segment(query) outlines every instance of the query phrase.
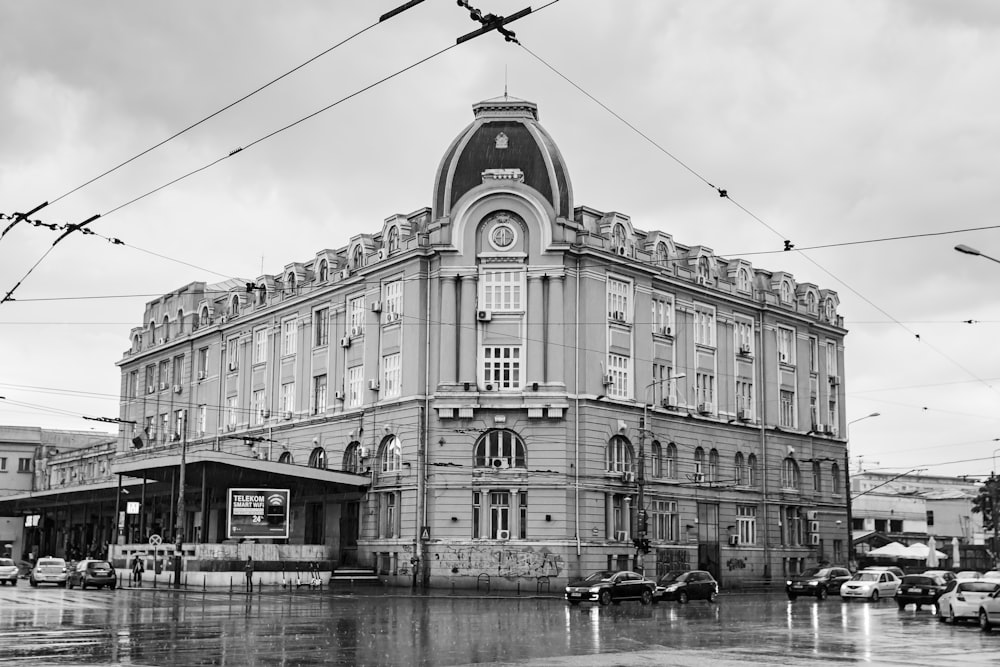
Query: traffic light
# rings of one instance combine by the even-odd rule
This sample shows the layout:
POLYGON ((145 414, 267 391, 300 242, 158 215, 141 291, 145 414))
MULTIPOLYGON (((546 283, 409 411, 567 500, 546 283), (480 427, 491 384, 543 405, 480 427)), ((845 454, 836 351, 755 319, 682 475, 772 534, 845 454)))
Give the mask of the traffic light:
POLYGON ((648 531, 648 514, 646 510, 640 510, 638 513, 638 531, 640 535, 644 536, 648 531))

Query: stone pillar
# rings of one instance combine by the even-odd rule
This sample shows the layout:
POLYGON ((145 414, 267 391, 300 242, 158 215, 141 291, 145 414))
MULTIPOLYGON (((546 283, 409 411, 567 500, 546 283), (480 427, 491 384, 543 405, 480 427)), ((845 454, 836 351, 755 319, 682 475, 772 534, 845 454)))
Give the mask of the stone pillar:
POLYGON ((543 287, 542 276, 529 274, 527 278, 528 285, 527 294, 527 300, 526 347, 525 370, 522 374, 525 384, 529 386, 533 382, 545 382, 545 343, 543 287))
POLYGON ((477 357, 476 345, 477 341, 476 298, 477 277, 473 274, 461 276, 461 303, 458 326, 459 346, 459 382, 469 382, 475 385, 477 377, 476 369, 477 357))
POLYGON ((565 385, 569 384, 564 376, 565 342, 565 333, 566 327, 564 301, 564 285, 565 277, 561 275, 549 277, 548 310, 547 368, 546 381, 565 385))
POLYGON ((445 384, 452 384, 457 382, 457 332, 458 324, 456 316, 457 296, 456 288, 457 282, 457 276, 446 275, 441 277, 442 286, 439 330, 440 334, 439 369, 440 383, 445 384))

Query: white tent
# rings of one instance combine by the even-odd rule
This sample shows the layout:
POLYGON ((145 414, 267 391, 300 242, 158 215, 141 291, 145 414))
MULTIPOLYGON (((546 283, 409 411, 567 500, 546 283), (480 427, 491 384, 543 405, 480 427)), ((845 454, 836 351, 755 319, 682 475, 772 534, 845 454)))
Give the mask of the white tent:
POLYGON ((867 556, 905 557, 908 555, 907 547, 899 542, 890 542, 890 543, 878 548, 872 550, 868 552, 867 556))
POLYGON ((928 551, 928 555, 926 561, 927 568, 936 568, 939 564, 939 559, 945 558, 945 553, 936 550, 936 543, 935 536, 930 535, 927 543, 928 551))
MULTIPOLYGON (((921 560, 927 560, 930 566, 930 554, 931 550, 928 544, 916 543, 907 547, 902 557, 905 558, 911 558, 921 560)), ((934 549, 935 565, 937 560, 945 558, 946 554, 934 549)))

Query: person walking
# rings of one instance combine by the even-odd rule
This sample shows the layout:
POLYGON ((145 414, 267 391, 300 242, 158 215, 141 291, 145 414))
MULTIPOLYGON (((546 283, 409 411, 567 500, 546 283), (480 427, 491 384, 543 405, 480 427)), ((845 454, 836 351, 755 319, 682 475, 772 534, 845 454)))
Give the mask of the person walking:
POLYGON ((140 557, 137 553, 133 558, 132 567, 132 578, 133 582, 136 586, 141 587, 142 575, 144 571, 144 567, 140 557))
POLYGON ((248 555, 244 566, 244 570, 246 578, 246 592, 253 592, 253 584, 254 564, 252 556, 248 555))

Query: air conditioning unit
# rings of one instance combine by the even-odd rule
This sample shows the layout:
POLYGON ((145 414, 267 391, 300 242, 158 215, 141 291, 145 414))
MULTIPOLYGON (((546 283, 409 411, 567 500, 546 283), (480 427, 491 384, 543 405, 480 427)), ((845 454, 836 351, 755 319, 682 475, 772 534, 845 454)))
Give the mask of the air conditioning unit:
POLYGON ((225 427, 226 432, 231 432, 235 430, 236 426, 235 424, 227 423, 225 427))
POLYGON ((503 457, 497 457, 489 459, 489 467, 496 469, 507 469, 510 467, 509 458, 503 457))
POLYGON ((486 383, 484 386, 484 390, 487 391, 492 391, 495 389, 495 385, 492 383, 486 383))
POLYGON ((228 365, 228 370, 231 371, 235 371, 239 368, 238 367, 237 363, 231 361, 228 365))
POLYGON ((147 393, 152 394, 150 393, 154 393, 156 389, 154 385, 148 385, 147 388, 147 393))
POLYGON ((676 402, 674 398, 663 398, 661 401, 661 407, 666 408, 672 408, 676 406, 676 402))
POLYGON ((751 346, 743 344, 745 345, 740 345, 738 352, 740 356, 751 356, 751 346))
POLYGON ((823 426, 823 433, 827 435, 836 435, 836 429, 833 425, 827 424, 823 426))
POLYGON ((394 322, 400 319, 400 315, 396 312, 390 311, 384 315, 384 319, 386 323, 394 322))
POLYGON ((359 326, 353 326, 352 328, 351 326, 351 331, 350 335, 353 337, 360 336, 362 333, 362 328, 359 326))
POLYGON ((737 535, 730 535, 728 538, 728 544, 731 546, 738 546, 739 544, 739 536, 737 535))
POLYGON ((162 390, 163 390, 167 389, 167 383, 165 382, 160 382, 159 385, 159 389, 162 390))
POLYGON ((714 414, 715 410, 714 404, 710 402, 703 402, 698 405, 698 412, 702 414, 714 414))
POLYGON ((497 540, 510 540, 510 530, 497 530, 497 540))
POLYGON ((659 328, 659 332, 663 335, 669 336, 672 335, 672 327, 668 326, 662 326, 659 328))
POLYGON ((293 413, 290 411, 285 411, 283 414, 283 419, 288 420, 292 419, 293 413))
POLYGON ((199 370, 197 376, 199 380, 201 380, 205 379, 206 375, 206 371, 202 370, 199 370))
POLYGON ((710 285, 711 281, 710 277, 704 276, 698 276, 696 281, 698 285, 706 286, 710 285))
POLYGON ((608 374, 603 376, 602 380, 602 384, 606 386, 612 386, 615 382, 614 375, 608 374))
POLYGON ((347 279, 350 275, 350 269, 348 268, 344 268, 344 269, 340 271, 340 277, 343 281, 343 279, 347 279))
POLYGON ((262 419, 269 419, 271 415, 270 414, 270 410, 266 409, 262 409, 260 413, 262 419))
POLYGON ((488 310, 478 310, 477 313, 477 321, 491 321, 492 317, 492 312, 488 310))
POLYGON ((362 446, 358 448, 358 454, 359 458, 364 459, 368 458, 370 454, 368 447, 362 446))
POLYGON ((817 521, 818 519, 818 511, 816 510, 810 510, 806 512, 807 516, 807 520, 812 521, 817 521))
POLYGON ((821 539, 819 534, 814 533, 810 535, 810 545, 813 546, 818 546, 820 543, 820 539, 821 539))
POLYGON ((782 363, 787 363, 788 361, 788 355, 784 352, 779 352, 779 361, 782 363))
POLYGON ((159 337, 157 340, 157 344, 161 344, 162 345, 165 341, 166 340, 162 337, 159 337))
POLYGON ((615 321, 622 322, 626 322, 625 311, 613 311, 611 314, 611 318, 615 321))
POLYGON ((700 472, 694 474, 694 479, 695 483, 703 483, 705 480, 705 474, 700 472))
POLYGON ((344 391, 340 390, 336 390, 334 395, 336 400, 343 400, 345 399, 345 395, 344 391))
POLYGON ((636 474, 630 471, 622 472, 622 481, 628 484, 635 483, 636 479, 636 474))
POLYGON ((180 393, 182 390, 182 385, 178 384, 174 384, 176 385, 173 385, 173 392, 176 393, 180 393))
POLYGON ((812 533, 819 533, 819 522, 817 521, 810 521, 809 524, 809 532, 812 533))
POLYGON ((737 418, 739 421, 746 422, 752 421, 753 417, 752 410, 746 409, 740 409, 737 413, 737 418))
POLYGON ((621 530, 615 531, 615 535, 614 537, 615 541, 623 542, 627 540, 627 531, 621 530))
POLYGON ((840 377, 837 375, 831 375, 828 377, 829 383, 830 385, 835 386, 840 384, 840 377))
POLYGON ((344 348, 349 348, 351 344, 351 340, 349 336, 345 336, 340 339, 340 346, 344 348))
POLYGON ((373 379, 369 381, 369 386, 370 390, 375 391, 379 391, 380 386, 378 380, 373 379))
POLYGON ((386 248, 382 248, 378 250, 377 256, 379 261, 385 260, 388 256, 388 251, 386 248))
POLYGON ((374 313, 382 313, 382 301, 375 301, 371 303, 371 311, 374 313))

